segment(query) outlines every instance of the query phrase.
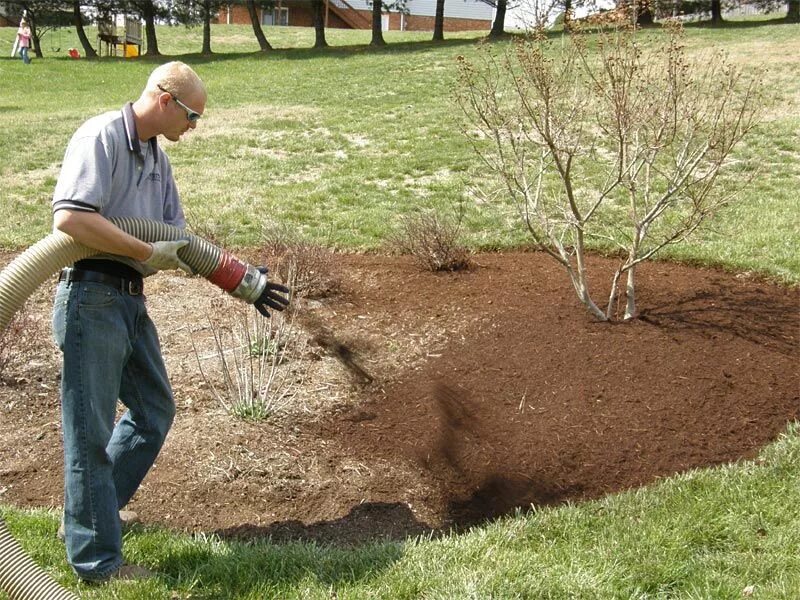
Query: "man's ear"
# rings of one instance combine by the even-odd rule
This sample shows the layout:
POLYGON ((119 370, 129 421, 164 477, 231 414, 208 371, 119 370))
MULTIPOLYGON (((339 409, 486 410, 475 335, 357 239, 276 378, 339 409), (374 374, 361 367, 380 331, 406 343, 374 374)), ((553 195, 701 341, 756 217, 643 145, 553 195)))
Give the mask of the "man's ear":
POLYGON ((166 108, 169 103, 171 99, 171 95, 169 93, 158 91, 157 99, 159 106, 162 110, 166 108))

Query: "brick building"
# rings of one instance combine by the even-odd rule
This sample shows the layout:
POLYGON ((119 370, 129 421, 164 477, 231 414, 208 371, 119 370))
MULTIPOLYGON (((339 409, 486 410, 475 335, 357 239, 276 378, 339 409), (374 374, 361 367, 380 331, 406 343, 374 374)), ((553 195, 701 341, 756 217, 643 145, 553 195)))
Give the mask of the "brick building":
MULTIPOLYGON (((445 3, 444 20, 444 31, 482 30, 491 28, 493 16, 493 8, 480 0, 451 0, 445 3)), ((394 12, 382 14, 382 30, 387 31, 433 31, 436 5, 436 0, 408 0, 407 4, 408 14, 394 12)), ((324 10, 327 28, 372 29, 372 10, 365 0, 327 0, 324 10)), ((313 27, 313 18, 311 4, 308 0, 277 0, 273 9, 257 9, 261 25, 284 25, 302 27, 313 27)), ((250 24, 250 18, 246 6, 234 4, 221 8, 217 22, 227 24, 250 24)))

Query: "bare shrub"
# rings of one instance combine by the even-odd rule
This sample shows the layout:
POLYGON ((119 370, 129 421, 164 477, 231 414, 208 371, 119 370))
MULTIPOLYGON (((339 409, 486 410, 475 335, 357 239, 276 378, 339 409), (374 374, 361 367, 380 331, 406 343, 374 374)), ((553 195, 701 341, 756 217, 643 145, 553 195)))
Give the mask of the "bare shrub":
POLYGON ((575 32, 567 40, 554 43, 540 35, 517 42, 512 51, 499 58, 488 45, 474 64, 461 58, 458 101, 467 118, 464 131, 484 165, 516 207, 535 244, 563 266, 581 302, 601 321, 616 318, 618 297, 625 297, 623 320, 635 318, 636 267, 668 245, 682 241, 733 199, 755 169, 732 160, 732 149, 755 127, 762 104, 760 76, 747 77, 721 53, 705 54, 691 61, 684 47, 681 28, 674 26, 642 43, 634 28, 617 27, 600 35, 590 44, 585 35, 575 32), (585 250, 590 242, 622 256, 612 279, 604 309, 596 303, 589 289, 585 250))
POLYGON ((301 362, 293 360, 301 355, 307 342, 294 326, 294 312, 288 309, 285 313, 273 312, 271 318, 264 318, 250 307, 236 304, 219 316, 209 316, 208 328, 213 340, 213 348, 206 353, 199 351, 196 337, 200 331, 191 331, 190 336, 193 351, 202 377, 221 406, 230 414, 246 420, 258 421, 277 416, 291 401, 297 388, 304 382, 305 368, 294 368, 301 362))
POLYGON ((294 282, 292 291, 295 296, 306 298, 324 298, 336 293, 342 284, 335 255, 330 249, 308 240, 283 225, 271 225, 262 231, 262 255, 263 263, 268 265, 272 274, 285 283, 291 277, 294 282))
MULTIPOLYGON (((523 29, 530 31, 544 31, 547 27, 552 15, 565 5, 563 0, 526 0, 521 2, 515 7, 517 19, 521 22, 523 29)), ((573 9, 569 7, 564 13, 564 22, 567 24, 571 21, 573 9)))
POLYGON ((389 245, 395 250, 403 254, 410 254, 421 267, 430 271, 453 271, 468 268, 470 264, 469 252, 460 242, 461 231, 464 211, 460 211, 457 217, 443 216, 432 211, 402 217, 400 229, 389 235, 389 245))

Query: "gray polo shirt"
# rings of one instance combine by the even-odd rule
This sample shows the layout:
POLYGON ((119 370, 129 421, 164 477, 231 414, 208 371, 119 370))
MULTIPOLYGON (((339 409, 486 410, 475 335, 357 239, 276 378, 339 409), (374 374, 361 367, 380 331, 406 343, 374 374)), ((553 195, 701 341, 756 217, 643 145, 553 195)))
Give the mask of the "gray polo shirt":
MULTIPOLYGON (((156 137, 141 144, 137 132, 131 103, 127 103, 120 111, 108 112, 88 120, 75 132, 67 148, 52 200, 53 212, 63 209, 97 212, 105 217, 134 217, 155 220, 179 227, 185 227, 184 215, 168 158, 158 145, 156 137)), ((149 274, 142 264, 131 259, 113 256, 145 274, 149 274)))

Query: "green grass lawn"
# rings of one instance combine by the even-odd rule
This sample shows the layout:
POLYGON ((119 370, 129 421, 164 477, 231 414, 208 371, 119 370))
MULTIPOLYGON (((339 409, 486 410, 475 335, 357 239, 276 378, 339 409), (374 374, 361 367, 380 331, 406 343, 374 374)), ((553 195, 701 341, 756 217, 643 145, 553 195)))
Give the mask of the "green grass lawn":
MULTIPOLYGON (((211 58, 199 56, 200 30, 160 28, 161 60, 69 60, 64 50, 78 44, 73 35, 61 32, 60 50, 26 67, 8 57, 13 30, 0 28, 0 141, 0 248, 21 250, 50 231, 50 198, 64 148, 74 129, 87 117, 136 97, 153 65, 173 57, 191 63, 206 81, 210 96, 205 119, 186 141, 167 145, 190 220, 232 246, 257 245, 264 226, 279 220, 330 246, 349 250, 378 248, 401 217, 427 207, 449 212, 461 200, 467 205, 468 241, 475 248, 505 248, 528 242, 510 207, 501 200, 483 204, 470 190, 485 177, 457 127, 459 116, 451 97, 456 56, 471 53, 480 33, 464 33, 436 46, 427 41, 429 34, 386 33, 387 49, 369 49, 369 32, 328 31, 330 50, 312 51, 313 30, 268 27, 266 33, 276 51, 261 55, 248 27, 214 27, 211 58)), ((376 545, 349 550, 298 544, 232 543, 209 537, 186 537, 151 528, 132 532, 125 541, 129 558, 164 574, 158 581, 80 591, 88 598, 353 598, 550 598, 554 599, 739 598, 751 590, 753 598, 800 598, 800 432, 793 428, 752 462, 687 473, 644 489, 578 505, 544 509, 496 522, 465 534, 376 545)), ((669 257, 763 274, 793 284, 800 282, 800 79, 800 25, 756 25, 722 28, 689 27, 686 38, 693 51, 722 46, 744 68, 768 67, 766 82, 771 100, 765 120, 736 155, 759 163, 760 173, 735 204, 692 242, 670 249, 669 257)), ((77 586, 55 537, 56 513, 5 508, 1 512, 27 551, 70 589, 77 586)))
POLYGON ((734 599, 744 597, 749 588, 756 599, 793 600, 800 590, 800 434, 796 426, 753 461, 711 469, 691 471, 649 487, 582 504, 543 509, 437 539, 410 539, 403 543, 378 543, 349 550, 305 544, 272 544, 268 540, 245 543, 223 541, 213 536, 186 537, 152 527, 128 533, 125 540, 128 559, 158 570, 160 578, 146 583, 117 583, 100 588, 78 587, 65 562, 62 545, 54 539, 59 516, 54 512, 2 509, 10 529, 34 559, 68 588, 80 590, 85 598, 132 600, 188 598, 253 600, 274 599, 490 599, 734 599))
MULTIPOLYGON (((210 95, 206 119, 181 143, 168 146, 189 218, 199 228, 214 231, 219 240, 236 246, 257 244, 264 226, 274 221, 286 222, 311 238, 341 249, 378 248, 402 215, 428 208, 451 212, 460 200, 467 208, 468 243, 476 248, 504 248, 528 241, 512 209, 502 199, 482 203, 471 190, 487 178, 457 126, 461 117, 452 99, 456 56, 471 53, 480 33, 464 33, 437 46, 427 41, 429 34, 388 32, 386 50, 369 49, 367 32, 330 31, 331 50, 311 51, 312 30, 268 27, 267 34, 278 51, 259 54, 249 26, 214 27, 212 47, 219 53, 209 59, 187 52, 200 50, 199 29, 161 28, 159 46, 166 57, 178 57, 192 64, 207 82, 210 95)), ((794 283, 800 273, 798 196, 794 191, 800 170, 798 131, 800 127, 800 36, 796 24, 731 29, 688 29, 688 44, 698 52, 721 46, 744 68, 768 66, 767 83, 772 103, 761 126, 739 150, 736 157, 750 159, 762 169, 754 182, 740 193, 740 200, 691 243, 669 250, 673 257, 767 274, 794 283)), ((64 148, 72 132, 89 115, 117 108, 137 95, 155 61, 115 59, 91 61, 66 59, 64 48, 78 44, 62 35, 61 51, 25 68, 20 61, 0 57, 0 158, 0 192, 6 218, 0 226, 0 247, 25 248, 50 229, 49 201, 64 148)), ((0 40, 9 44, 14 30, 0 28, 0 40)))

